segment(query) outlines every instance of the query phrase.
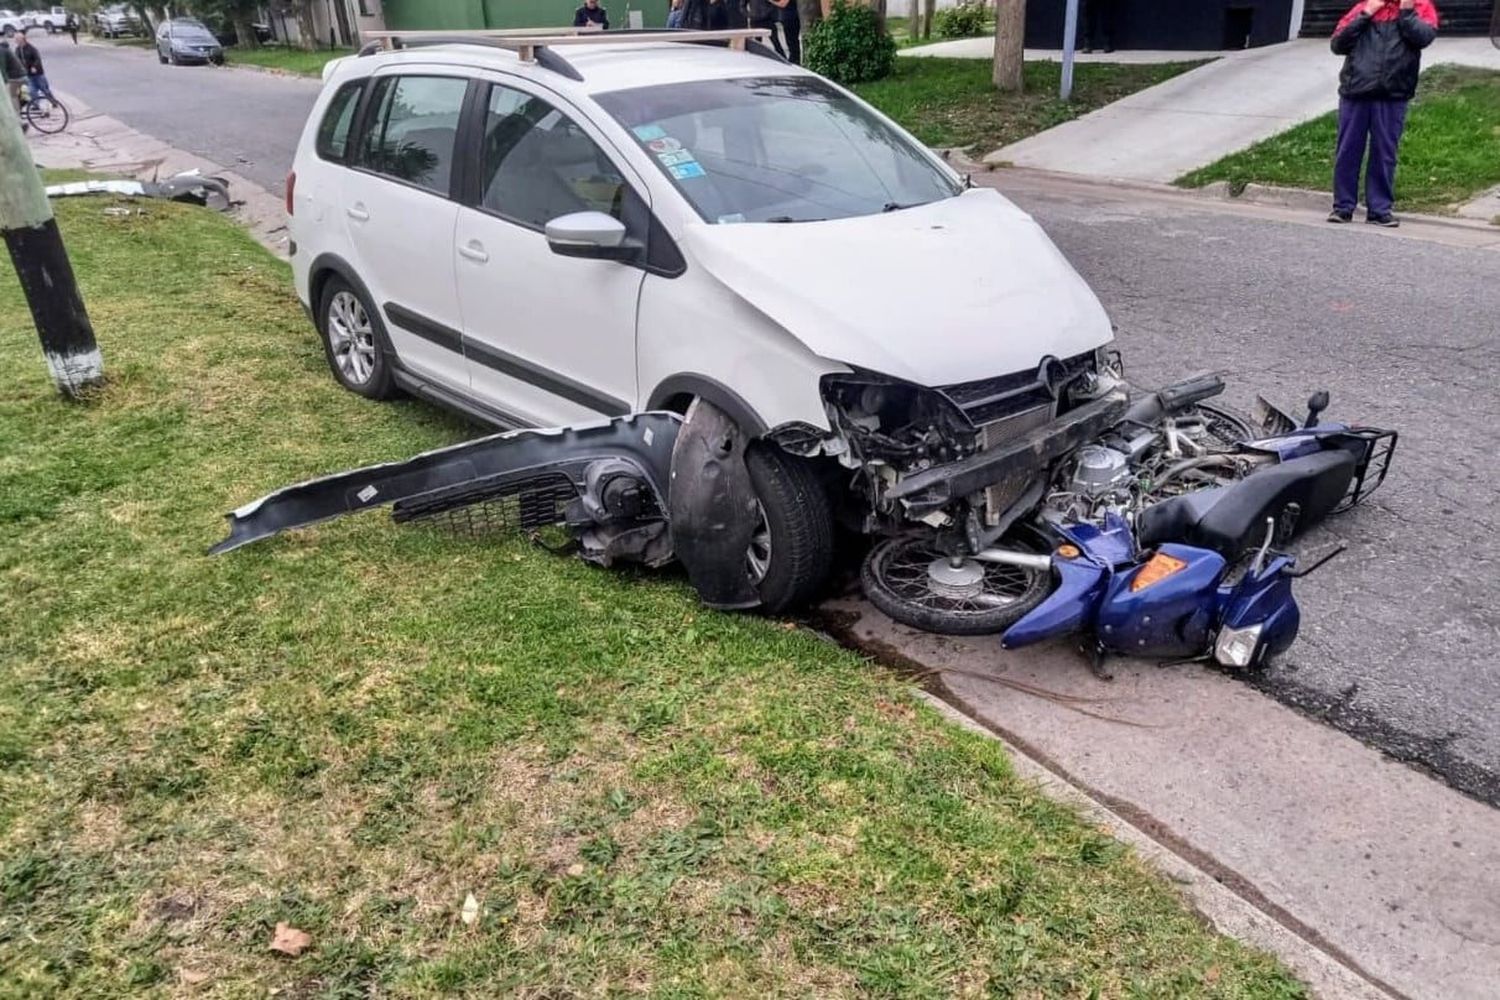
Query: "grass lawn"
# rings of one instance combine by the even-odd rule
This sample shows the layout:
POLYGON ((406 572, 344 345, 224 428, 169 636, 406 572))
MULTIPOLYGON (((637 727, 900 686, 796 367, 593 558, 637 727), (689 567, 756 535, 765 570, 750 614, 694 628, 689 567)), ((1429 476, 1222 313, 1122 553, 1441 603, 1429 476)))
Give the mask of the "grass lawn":
POLYGON ((475 432, 420 403, 371 404, 336 388, 289 284, 289 272, 225 219, 200 208, 148 201, 111 216, 107 197, 56 205, 112 379, 91 403, 69 406, 53 395, 16 281, 0 274, 0 636, 0 996, 97 996, 194 990, 218 996, 512 995, 829 996, 856 994, 1274 998, 1304 995, 1274 960, 1213 933, 1125 849, 1017 779, 997 745, 951 726, 909 698, 905 682, 810 634, 774 621, 706 612, 676 577, 594 569, 511 538, 474 540, 369 516, 339 521, 212 560, 203 551, 223 533, 222 512, 282 483, 457 441, 475 432), (267 950, 278 921, 309 932, 312 947, 294 959, 267 950), (469 893, 479 904, 474 922, 460 917, 469 893))
MULTIPOLYGON (((1500 72, 1467 67, 1436 66, 1423 73, 1418 95, 1410 107, 1399 162, 1396 188, 1397 208, 1409 211, 1447 212, 1500 181, 1500 72)), ((1337 117, 1331 113, 1302 124, 1179 179, 1178 184, 1195 187, 1224 179, 1237 189, 1251 182, 1330 191, 1337 117)))
POLYGON ((983 154, 1072 119, 1202 64, 1193 62, 1141 65, 1093 63, 1075 65, 1073 100, 1064 103, 1057 98, 1062 65, 1039 60, 1025 63, 1025 92, 1020 95, 1003 95, 991 83, 992 65, 987 59, 897 58, 895 72, 887 79, 854 86, 854 90, 932 147, 962 147, 983 154))
POLYGON ((310 51, 282 46, 267 45, 254 49, 232 47, 226 50, 226 58, 229 65, 251 65, 277 69, 296 74, 316 77, 320 76, 324 65, 331 60, 352 54, 354 50, 341 48, 331 50, 326 48, 310 51))

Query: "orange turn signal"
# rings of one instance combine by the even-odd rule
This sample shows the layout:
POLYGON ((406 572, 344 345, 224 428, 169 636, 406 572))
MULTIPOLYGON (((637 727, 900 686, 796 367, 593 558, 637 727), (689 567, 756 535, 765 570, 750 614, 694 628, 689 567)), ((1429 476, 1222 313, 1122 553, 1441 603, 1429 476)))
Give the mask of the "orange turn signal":
POLYGON ((1059 558, 1068 559, 1076 559, 1081 555, 1080 550, 1075 546, 1071 544, 1062 544, 1056 550, 1056 554, 1059 558))
POLYGON ((1161 581, 1186 568, 1187 562, 1157 551, 1136 574, 1130 585, 1130 591, 1136 592, 1161 581))

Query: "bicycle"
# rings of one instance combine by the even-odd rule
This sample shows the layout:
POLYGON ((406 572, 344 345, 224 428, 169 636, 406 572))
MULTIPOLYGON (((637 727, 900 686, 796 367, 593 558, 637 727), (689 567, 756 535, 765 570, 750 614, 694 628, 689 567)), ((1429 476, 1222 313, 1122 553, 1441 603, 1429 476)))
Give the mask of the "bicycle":
POLYGON ((46 95, 33 99, 28 85, 22 88, 21 114, 23 125, 33 127, 41 134, 56 134, 65 129, 70 121, 70 114, 65 105, 50 96, 46 95))

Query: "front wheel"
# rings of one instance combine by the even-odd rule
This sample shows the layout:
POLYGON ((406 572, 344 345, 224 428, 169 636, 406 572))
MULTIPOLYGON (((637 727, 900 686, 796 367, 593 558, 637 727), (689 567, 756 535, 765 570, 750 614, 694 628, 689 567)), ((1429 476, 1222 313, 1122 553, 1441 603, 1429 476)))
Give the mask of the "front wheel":
MULTIPOLYGON (((976 561, 970 558, 954 559, 942 552, 931 535, 910 535, 883 540, 871 549, 862 565, 861 582, 866 597, 880 610, 894 620, 914 628, 946 635, 983 635, 1001 632, 1041 603, 1052 587, 1051 570, 976 561)), ((1028 539, 1024 548, 1046 550, 1028 539)), ((1007 548, 1017 547, 1009 537, 1004 543, 1007 548)))
POLYGON ((66 107, 60 103, 47 97, 33 98, 24 107, 26 122, 40 133, 53 134, 60 132, 66 128, 71 118, 66 107))
POLYGON ((761 598, 763 611, 777 615, 810 604, 819 597, 828 579, 833 559, 834 519, 827 491, 811 460, 790 456, 770 444, 758 443, 747 449, 745 460, 758 503, 758 522, 745 557, 746 571, 761 598))

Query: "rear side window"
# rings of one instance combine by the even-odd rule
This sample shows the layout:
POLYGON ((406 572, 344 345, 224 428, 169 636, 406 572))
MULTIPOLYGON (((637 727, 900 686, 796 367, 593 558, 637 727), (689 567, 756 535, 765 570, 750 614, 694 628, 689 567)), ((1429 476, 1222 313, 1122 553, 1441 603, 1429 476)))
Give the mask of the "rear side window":
POLYGON ((458 124, 467 86, 467 80, 448 77, 400 76, 379 78, 372 96, 374 112, 364 136, 360 159, 362 165, 379 173, 444 195, 448 195, 458 124))
POLYGON ((343 85, 329 104, 319 127, 316 143, 316 152, 323 160, 342 161, 346 154, 358 101, 364 85, 364 80, 343 85))

